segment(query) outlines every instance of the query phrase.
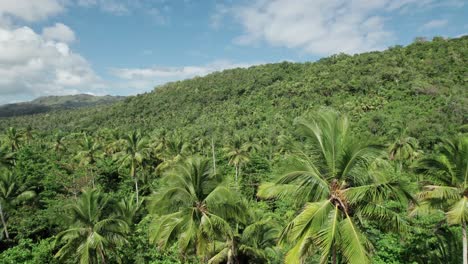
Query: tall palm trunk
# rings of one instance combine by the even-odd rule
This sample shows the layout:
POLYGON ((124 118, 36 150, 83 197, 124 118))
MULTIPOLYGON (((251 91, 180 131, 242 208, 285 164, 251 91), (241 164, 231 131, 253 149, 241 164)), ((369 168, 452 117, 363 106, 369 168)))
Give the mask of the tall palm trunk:
POLYGON ((216 167, 215 152, 214 143, 214 139, 212 137, 211 143, 212 153, 213 165, 213 169, 215 175, 216 173, 216 167))
POLYGON ((336 246, 333 245, 332 258, 332 264, 337 264, 337 257, 336 246))
POLYGON ((138 180, 135 176, 134 178, 135 183, 136 199, 137 205, 139 202, 139 193, 138 184, 138 180))
POLYGON ((235 180, 237 184, 238 182, 238 177, 239 169, 239 165, 236 165, 235 168, 236 172, 235 170, 235 180))
POLYGON ((2 224, 4 228, 4 232, 7 239, 9 239, 9 234, 7 228, 6 222, 4 216, 3 209, 1 203, 0 204, 0 216, 2 223, 2 224))
POLYGON ((131 177, 134 179, 135 185, 136 201, 138 205, 139 199, 139 193, 138 184, 138 180, 136 176, 136 172, 135 163, 136 162, 132 161, 131 168, 131 177))
POLYGON ((467 237, 466 222, 463 221, 462 225, 463 239, 463 264, 468 264, 468 251, 467 246, 468 242, 467 241, 467 237))

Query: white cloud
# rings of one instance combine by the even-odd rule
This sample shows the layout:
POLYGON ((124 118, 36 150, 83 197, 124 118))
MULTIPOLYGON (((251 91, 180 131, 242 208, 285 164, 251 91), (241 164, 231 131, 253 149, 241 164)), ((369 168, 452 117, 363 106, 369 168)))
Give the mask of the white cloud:
POLYGON ((78 54, 71 51, 67 43, 48 39, 36 33, 30 27, 22 27, 14 29, 9 29, 0 27, 0 103, 5 103, 12 98, 27 97, 35 97, 45 95, 51 95, 70 94, 92 90, 99 90, 102 86, 101 80, 94 72, 88 62, 78 54))
POLYGON ((198 76, 204 76, 210 73, 227 69, 238 68, 246 68, 259 63, 233 63, 229 61, 220 60, 201 66, 164 67, 157 66, 149 68, 125 68, 111 69, 111 74, 123 80, 122 87, 128 87, 140 90, 143 89, 147 89, 163 83, 190 78, 198 76))
POLYGON ((130 8, 128 3, 126 1, 112 0, 78 0, 76 3, 80 6, 88 8, 97 7, 102 11, 118 15, 121 15, 126 14, 130 12, 130 8))
POLYGON ((56 23, 55 25, 51 27, 47 27, 43 29, 42 34, 43 37, 48 40, 52 40, 59 41, 67 43, 71 43, 75 41, 76 37, 75 38, 75 33, 67 26, 61 23, 56 23))
MULTIPOLYGON (((373 50, 382 50, 392 43, 394 39, 394 33, 385 28, 385 23, 390 12, 400 11, 413 8, 431 8, 442 5, 448 5, 435 0, 313 0, 255 0, 243 5, 231 7, 230 12, 243 28, 245 32, 233 41, 241 45, 253 45, 263 42, 276 46, 302 50, 308 53, 318 55, 328 55, 341 52, 350 53, 356 53, 373 50)), ((220 9, 214 16, 215 25, 220 25, 218 19, 223 15, 224 9, 220 9)), ((460 2, 451 0, 450 5, 454 6, 460 2)))
POLYGON ((0 17, 7 17, 9 16, 26 21, 31 22, 42 20, 52 15, 55 15, 63 11, 64 9, 63 1, 59 0, 0 0, 0 17))
POLYGON ((436 19, 434 20, 428 21, 428 22, 421 26, 420 30, 431 30, 435 29, 442 28, 448 25, 448 20, 444 19, 436 19))

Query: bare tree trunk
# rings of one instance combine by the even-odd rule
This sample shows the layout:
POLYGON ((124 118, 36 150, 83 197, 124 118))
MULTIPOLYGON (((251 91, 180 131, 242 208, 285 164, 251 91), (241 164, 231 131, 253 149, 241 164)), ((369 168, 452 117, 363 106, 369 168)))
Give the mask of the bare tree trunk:
POLYGON ((9 239, 9 234, 7 228, 6 222, 4 216, 3 209, 1 203, 0 204, 0 216, 2 223, 2 224, 4 228, 4 232, 7 239, 9 239))
POLYGON ((214 141, 213 136, 211 142, 212 151, 213 167, 214 174, 216 174, 216 165, 215 154, 214 141))
POLYGON ((466 223, 464 222, 462 223, 463 241, 463 264, 468 264, 468 253, 467 244, 468 244, 467 240, 467 236, 466 223))

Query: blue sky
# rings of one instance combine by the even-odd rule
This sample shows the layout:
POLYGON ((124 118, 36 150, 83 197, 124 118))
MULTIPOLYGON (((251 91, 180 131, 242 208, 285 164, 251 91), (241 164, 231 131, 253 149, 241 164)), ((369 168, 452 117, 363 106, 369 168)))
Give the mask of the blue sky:
POLYGON ((336 53, 343 52, 351 54, 374 50, 381 50, 396 44, 406 45, 419 36, 431 37, 435 36, 458 37, 468 32, 468 2, 461 0, 270 0, 233 1, 223 0, 42 0, 0 0, 0 104, 28 100, 39 96, 81 93, 130 95, 152 90, 155 86, 171 81, 206 75, 211 72, 225 69, 279 61, 311 61, 336 53))

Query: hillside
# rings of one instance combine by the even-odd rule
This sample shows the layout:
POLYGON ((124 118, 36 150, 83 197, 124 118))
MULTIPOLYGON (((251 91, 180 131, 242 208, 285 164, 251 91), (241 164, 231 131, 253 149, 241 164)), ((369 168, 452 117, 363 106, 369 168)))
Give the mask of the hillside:
MULTIPOLYGON (((462 132, 468 122, 468 37, 448 40, 437 37, 431 42, 418 41, 406 47, 394 47, 382 52, 372 52, 352 56, 340 54, 309 63, 276 63, 214 73, 205 77, 171 83, 155 88, 153 92, 130 97, 115 103, 69 109, 58 109, 45 113, 0 119, 0 263, 227 263, 347 263, 351 264, 416 263, 461 263, 468 244, 465 236, 467 208, 468 134, 462 132)), ((38 99, 35 103, 50 107, 75 104, 70 98, 51 97, 38 99)))
POLYGON ((0 105, 0 117, 8 117, 37 114, 48 112, 55 110, 60 110, 69 109, 113 103, 123 99, 125 97, 119 96, 96 96, 85 94, 80 94, 76 95, 56 96, 50 96, 40 97, 32 101, 12 104, 0 105))
POLYGON ((430 144, 434 136, 452 133, 461 125, 468 121, 467 83, 468 79, 468 37, 447 40, 440 37, 428 42, 418 41, 406 47, 396 46, 382 52, 371 52, 352 56, 339 54, 310 63, 292 63, 286 62, 256 66, 245 69, 235 69, 211 74, 205 77, 171 83, 155 88, 153 92, 130 97, 116 104, 76 110, 70 110, 32 117, 28 116, 2 120, 1 127, 30 125, 41 130, 94 130, 99 127, 119 128, 125 130, 132 128, 141 128, 147 131, 157 130, 176 131, 194 137, 207 135, 215 131, 226 134, 236 133, 249 136, 275 137, 292 124, 295 118, 315 109, 328 106, 346 113, 356 122, 363 135, 386 136, 396 127, 406 126, 410 135, 423 139, 423 145, 430 144))

